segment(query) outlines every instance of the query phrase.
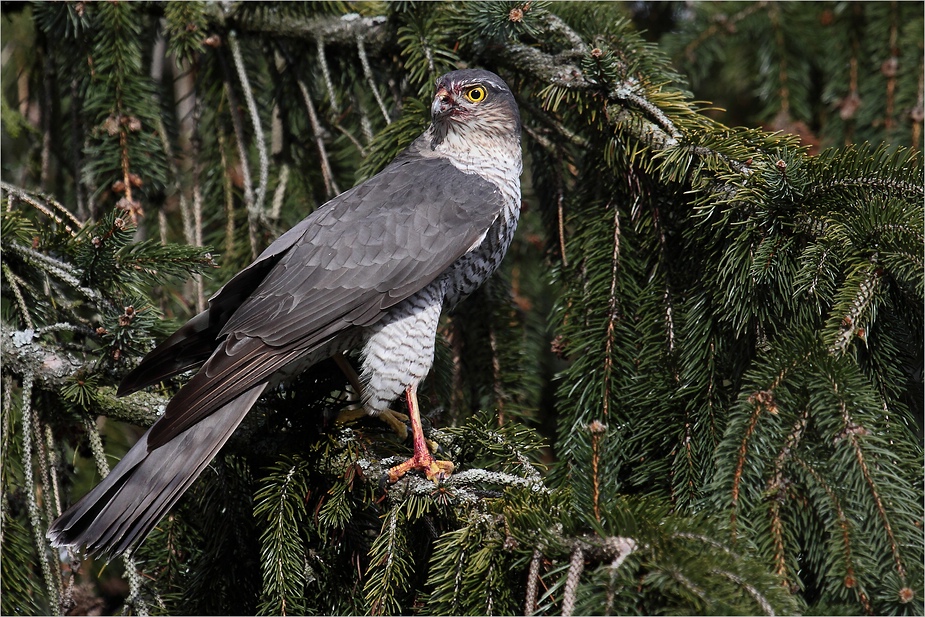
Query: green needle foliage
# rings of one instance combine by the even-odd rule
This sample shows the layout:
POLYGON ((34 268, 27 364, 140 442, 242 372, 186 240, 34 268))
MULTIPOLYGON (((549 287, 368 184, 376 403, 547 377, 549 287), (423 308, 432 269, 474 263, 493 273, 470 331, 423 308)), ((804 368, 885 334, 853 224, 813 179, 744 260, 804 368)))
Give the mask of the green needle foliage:
POLYGON ((493 2, 145 3, 44 3, 3 5, 1 244, 2 440, 0 535, 3 614, 86 613, 194 614, 923 614, 923 302, 925 295, 922 139, 923 3, 567 3, 493 2), (411 455, 408 441, 374 418, 337 420, 361 399, 332 360, 266 393, 210 467, 130 558, 107 564, 48 548, 44 530, 130 447, 188 375, 120 400, 113 395, 121 376, 279 234, 335 195, 379 171, 427 125, 433 79, 466 65, 494 70, 510 84, 521 108, 524 132, 524 210, 517 235, 499 275, 441 321, 434 369, 419 391, 426 432, 456 469, 439 485, 411 473, 393 486, 379 485, 384 471, 411 455))

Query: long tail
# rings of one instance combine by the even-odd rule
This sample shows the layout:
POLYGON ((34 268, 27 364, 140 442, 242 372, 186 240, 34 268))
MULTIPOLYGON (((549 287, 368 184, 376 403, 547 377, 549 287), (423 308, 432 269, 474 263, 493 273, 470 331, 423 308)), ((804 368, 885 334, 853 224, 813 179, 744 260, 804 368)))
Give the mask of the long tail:
POLYGON ((242 394, 163 445, 150 451, 148 447, 149 429, 102 482, 53 522, 47 533, 54 546, 85 546, 91 554, 114 556, 136 547, 140 542, 192 484, 227 441, 267 386, 261 384, 242 394))
POLYGON ((210 324, 210 311, 206 310, 195 316, 147 354, 139 365, 125 376, 119 386, 118 395, 124 396, 192 368, 206 361, 217 346, 216 336, 222 324, 210 324))

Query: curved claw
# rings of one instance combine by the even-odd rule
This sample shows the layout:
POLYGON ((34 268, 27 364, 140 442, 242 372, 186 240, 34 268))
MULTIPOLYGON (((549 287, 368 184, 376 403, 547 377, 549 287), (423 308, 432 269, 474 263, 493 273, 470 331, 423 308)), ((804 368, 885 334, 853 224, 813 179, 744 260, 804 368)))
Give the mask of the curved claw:
POLYGON ((422 470, 427 478, 437 483, 449 477, 452 473, 454 469, 454 464, 449 461, 436 460, 429 452, 425 456, 419 457, 417 455, 389 469, 387 475, 389 483, 395 483, 409 471, 414 470, 422 470))
POLYGON ((409 471, 414 469, 423 471, 428 479, 437 482, 449 477, 453 473, 454 466, 452 462, 436 460, 431 452, 432 443, 425 439, 421 424, 415 387, 407 387, 406 392, 406 397, 408 404, 414 443, 414 456, 390 469, 387 473, 389 482, 394 483, 402 477, 409 471))

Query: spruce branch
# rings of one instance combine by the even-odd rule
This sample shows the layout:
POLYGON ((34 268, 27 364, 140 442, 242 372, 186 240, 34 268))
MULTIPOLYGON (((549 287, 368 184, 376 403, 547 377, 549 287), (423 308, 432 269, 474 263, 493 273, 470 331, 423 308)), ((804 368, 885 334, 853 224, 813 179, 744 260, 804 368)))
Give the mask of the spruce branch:
POLYGON ((757 588, 735 573, 720 569, 712 569, 711 574, 719 575, 729 580, 735 584, 741 587, 754 599, 761 609, 763 614, 772 616, 776 615, 771 603, 765 595, 760 592, 757 588))
POLYGON ((0 265, 7 284, 11 286, 16 303, 19 308, 20 315, 27 329, 32 329, 34 325, 29 308, 23 295, 21 288, 27 286, 27 283, 13 272, 5 262, 0 265))
POLYGON ((259 178, 257 187, 254 193, 253 210, 253 217, 259 221, 263 216, 263 207, 269 179, 269 159, 262 124, 241 52, 237 34, 232 30, 227 37, 237 75, 243 91, 248 112, 254 132, 254 141, 257 149, 259 162, 259 178))
POLYGON ((290 173, 290 165, 284 162, 281 166, 278 184, 274 192, 269 216, 273 221, 278 221, 282 212, 282 207, 285 199, 290 173))
MULTIPOLYGON (((795 461, 808 476, 812 478, 824 491, 836 513, 842 546, 842 554, 845 572, 843 583, 847 588, 856 588, 856 567, 852 549, 853 543, 851 536, 851 526, 839 497, 831 485, 814 466, 810 464, 801 457, 794 457, 795 461)), ((862 590, 858 590, 857 594, 867 613, 872 614, 873 610, 868 599, 862 590)))
POLYGON ((60 606, 59 589, 52 577, 51 567, 49 563, 49 553, 46 549, 46 542, 42 533, 44 527, 42 523, 36 498, 36 491, 33 462, 33 423, 39 421, 34 415, 32 402, 34 377, 32 373, 28 371, 22 375, 22 447, 23 457, 22 468, 24 472, 24 489, 26 496, 29 517, 36 553, 40 561, 41 570, 50 605, 56 607, 60 606))
POLYGON ((565 585, 563 593, 562 608, 562 613, 563 617, 570 617, 574 612, 577 590, 584 568, 585 556, 582 547, 579 545, 573 549, 570 561, 565 585))
POLYGON ((328 157, 326 147, 324 143, 323 132, 315 107, 308 90, 303 80, 299 78, 297 81, 302 98, 308 114, 320 160, 323 177, 328 198, 334 197, 341 192, 336 182, 328 157))
MULTIPOLYGON (((227 99, 240 165, 243 183, 243 195, 247 214, 249 238, 252 258, 256 258, 259 252, 258 247, 257 230, 260 219, 261 210, 257 207, 253 187, 250 166, 248 160, 246 140, 238 102, 231 80, 231 71, 223 54, 218 54, 222 70, 225 95, 227 99)), ((226 177, 230 178, 230 174, 226 173, 226 177)), ((228 216, 230 221, 233 216, 228 216)))
POLYGON ((717 36, 727 33, 734 32, 739 22, 749 17, 757 11, 765 10, 767 6, 767 2, 760 1, 747 4, 745 8, 731 15, 721 14, 715 16, 710 25, 706 28, 694 39, 687 43, 683 50, 683 54, 689 61, 693 61, 700 47, 706 42, 717 36))
POLYGON ((407 581, 412 570, 412 565, 408 549, 408 538, 403 526, 399 525, 399 519, 404 519, 403 509, 399 506, 389 510, 382 525, 382 530, 370 550, 370 565, 364 591, 370 615, 393 614, 401 605, 397 595, 402 592, 403 583, 407 581))
MULTIPOLYGON (((33 441, 37 450, 36 460, 38 460, 40 485, 42 489, 45 521, 52 521, 61 513, 61 509, 56 469, 54 464, 55 450, 50 427, 37 415, 33 420, 33 441)), ((64 585, 60 566, 51 569, 54 577, 54 583, 55 595, 59 604, 63 601, 64 585)), ((53 555, 48 561, 54 563, 53 555)), ((35 470, 29 470, 30 475, 35 470)))
POLYGON ((24 246, 13 240, 6 245, 26 262, 44 271, 63 282, 95 303, 102 303, 102 297, 95 289, 82 285, 77 270, 71 265, 44 254, 32 248, 24 246))
MULTIPOLYGON (((3 325, 0 329, 0 353, 3 357, 3 372, 30 378, 35 385, 43 390, 57 392, 64 388, 74 376, 94 372, 97 360, 78 356, 53 344, 47 343, 40 339, 43 329, 18 331, 3 325)), ((95 412, 103 416, 145 427, 150 426, 163 412, 169 399, 156 394, 140 392, 125 398, 117 398, 113 387, 100 387, 94 399, 95 412)))
MULTIPOLYGON (((642 41, 610 5, 554 5, 518 1, 474 7, 392 4, 385 16, 335 15, 344 5, 199 4, 167 9, 160 5, 37 4, 32 9, 53 53, 23 70, 41 87, 28 100, 42 111, 40 130, 31 135, 35 177, 84 208, 110 200, 110 176, 144 175, 146 196, 180 202, 189 245, 222 235, 232 268, 240 258, 234 221, 247 217, 252 251, 258 251, 263 217, 296 219, 322 179, 329 194, 348 181, 360 155, 381 167, 427 116, 422 85, 448 66, 483 66, 499 73, 517 92, 540 214, 528 207, 508 261, 518 296, 517 319, 477 329, 481 356, 471 355, 468 314, 455 313, 426 390, 434 404, 450 404, 454 422, 490 400, 560 436, 552 447, 480 413, 468 426, 441 430, 460 473, 438 486, 412 474, 381 497, 374 484, 401 446, 363 423, 318 436, 314 412, 339 407, 338 391, 303 410, 302 383, 269 390, 195 489, 146 543, 168 613, 189 605, 205 613, 258 609, 273 585, 286 589, 282 612, 366 612, 365 591, 373 591, 379 612, 531 613, 734 612, 920 611, 920 445, 908 428, 917 422, 922 290, 920 154, 883 148, 842 148, 809 158, 793 137, 721 126, 699 109, 655 47, 642 41), (193 149, 179 146, 189 133, 174 126, 173 110, 140 90, 118 96, 127 122, 144 106, 143 132, 125 131, 106 118, 116 98, 100 76, 116 73, 127 88, 166 47, 195 61, 202 139, 193 149), (279 40, 297 50, 304 82, 282 80, 273 95, 273 147, 252 143, 261 114, 254 71, 278 67, 279 40), (258 541, 267 526, 251 520, 255 486, 274 494, 276 540, 258 541), (304 487, 265 465, 290 452, 306 456, 304 487), (560 319, 551 358, 541 301, 556 296, 560 319), (292 135, 294 159, 263 176, 263 154, 279 155, 292 135), (301 137, 312 130, 321 174, 304 178, 295 173, 315 148, 301 137), (551 286, 539 252, 562 255, 551 286), (536 465, 548 446, 559 462, 548 477, 536 465), (103 37, 120 14, 134 18, 129 31, 103 37), (52 87, 71 112, 57 130, 52 87), (381 112, 393 124, 370 143, 381 112), (632 544, 620 551, 600 547, 616 538, 632 544), (807 347, 781 349, 786 341, 807 338, 807 347), (602 419, 611 427, 600 433, 586 430, 602 419), (283 500, 305 516, 288 519, 283 500), (218 36, 239 37, 222 52, 218 36), (219 471, 232 462, 238 483, 219 471), (685 508, 705 515, 681 519, 685 508)), ((31 464, 41 517, 53 517, 61 497, 44 404, 58 400, 145 426, 157 418, 157 405, 116 398, 108 384, 122 367, 101 372, 94 314, 118 319, 124 293, 171 313, 187 302, 159 274, 181 274, 188 259, 172 246, 159 254, 122 232, 102 250, 90 250, 74 221, 42 196, 19 197, 0 184, 14 212, 4 218, 2 281, 16 325, 2 324, 4 451, 19 436, 16 394, 25 371, 32 370, 31 464)), ((889 123, 892 138, 921 130, 921 53, 895 57, 894 50, 915 50, 919 29, 901 4, 810 12, 810 21, 829 16, 843 83, 823 84, 826 139, 876 135, 889 123), (887 64, 865 66, 870 50, 888 45, 887 64)), ((760 96, 799 117, 803 69, 836 57, 794 58, 792 44, 806 20, 781 28, 792 9, 757 2, 747 7, 694 7, 697 31, 676 46, 699 56, 716 55, 716 39, 761 35, 743 52, 770 56, 760 96), (706 28, 711 38, 687 45, 706 28)), ((4 562, 33 552, 27 509, 0 501, 4 562)), ((138 352, 157 318, 150 309, 144 328, 125 333, 124 352, 138 352)), ((159 207, 163 244, 183 230, 159 207)), ((22 596, 43 597, 44 578, 36 567, 22 596)), ((75 578, 60 582, 52 571, 64 608, 75 578)), ((102 460, 102 446, 87 414, 91 450, 102 460)), ((22 476, 14 454, 3 478, 22 476)), ((152 69, 156 87, 170 88, 152 69)))
POLYGON ((264 524, 261 536, 261 563, 263 578, 263 584, 260 613, 286 615, 305 611, 305 607, 299 604, 306 582, 306 571, 299 529, 307 514, 305 501, 308 466, 303 459, 283 460, 273 467, 264 485, 255 496, 254 515, 264 524))
POLYGON ((524 615, 528 617, 534 615, 537 609, 537 597, 540 567, 542 563, 543 555, 540 549, 538 548, 533 551, 527 576, 527 584, 525 596, 525 602, 524 615))
POLYGON ((361 32, 356 35, 356 42, 357 52, 361 62, 362 69, 370 90, 381 111, 386 124, 387 125, 391 124, 391 118, 377 86, 373 75, 365 45, 365 34, 361 32))
POLYGON ((348 13, 340 16, 322 15, 303 17, 287 15, 274 11, 267 11, 249 16, 243 20, 235 16, 217 16, 223 25, 233 25, 240 32, 260 33, 283 37, 300 39, 321 40, 328 46, 354 47, 358 35, 364 35, 364 44, 369 54, 378 55, 387 41, 387 17, 382 15, 372 16, 362 16, 356 13, 348 13))
POLYGON ((37 195, 27 190, 4 181, 0 181, 0 188, 15 198, 28 204, 44 214, 58 225, 62 225, 67 233, 72 237, 76 236, 79 229, 83 227, 83 223, 57 200, 41 194, 37 195))
POLYGON ((793 457, 805 430, 809 419, 809 409, 805 408, 791 431, 787 436, 785 443, 774 462, 773 473, 768 484, 768 494, 771 500, 771 529, 773 537, 775 570, 783 579, 788 579, 785 555, 785 541, 783 535, 783 524, 780 514, 780 504, 786 496, 786 486, 787 480, 784 476, 784 465, 793 457))
POLYGON ((325 42, 323 38, 317 36, 316 41, 316 51, 318 60, 322 73, 327 92, 332 114, 336 117, 341 114, 337 96, 337 92, 331 77, 331 72, 327 60, 325 49, 325 42))
POLYGON ((900 544, 895 536, 891 522, 891 515, 885 506, 879 489, 865 456, 859 440, 859 429, 851 419, 849 411, 844 401, 840 401, 842 415, 845 419, 845 435, 857 461, 865 482, 876 505, 876 509, 889 542, 890 549, 896 571, 903 583, 906 582, 906 569, 900 551, 900 544))
POLYGON ((602 401, 604 418, 609 420, 612 389, 613 357, 613 351, 615 343, 615 323, 619 317, 617 293, 617 288, 620 271, 620 251, 621 229, 619 208, 614 203, 608 203, 608 208, 613 207, 613 221, 612 250, 610 264, 610 275, 608 301, 607 326, 605 337, 605 343, 603 360, 604 364, 602 378, 604 389, 602 401))

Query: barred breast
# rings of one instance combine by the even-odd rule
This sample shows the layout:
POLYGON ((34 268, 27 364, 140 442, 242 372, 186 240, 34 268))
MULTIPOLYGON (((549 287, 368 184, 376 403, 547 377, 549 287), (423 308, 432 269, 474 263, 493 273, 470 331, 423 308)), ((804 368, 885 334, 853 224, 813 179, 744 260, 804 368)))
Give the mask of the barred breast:
POLYGON ((428 373, 433 363, 437 328, 442 310, 454 306, 481 286, 498 268, 512 240, 520 214, 521 198, 519 177, 522 169, 519 140, 502 140, 480 139, 478 135, 472 135, 462 143, 453 145, 457 136, 451 133, 438 149, 432 150, 425 145, 431 142, 426 137, 419 142, 417 152, 422 157, 441 156, 463 173, 475 175, 494 184, 501 198, 501 207, 497 217, 481 238, 448 269, 420 291, 395 306, 377 323, 367 328, 361 358, 362 368, 361 377, 364 387, 364 404, 368 413, 375 415, 382 412, 409 387, 415 387, 428 373))
POLYGON ((361 380, 364 386, 363 402, 368 414, 377 415, 383 411, 411 385, 419 383, 428 373, 433 363, 435 347, 435 337, 445 295, 446 278, 440 277, 418 292, 397 305, 377 323, 366 329, 366 341, 363 347, 361 358, 362 367, 361 380))

